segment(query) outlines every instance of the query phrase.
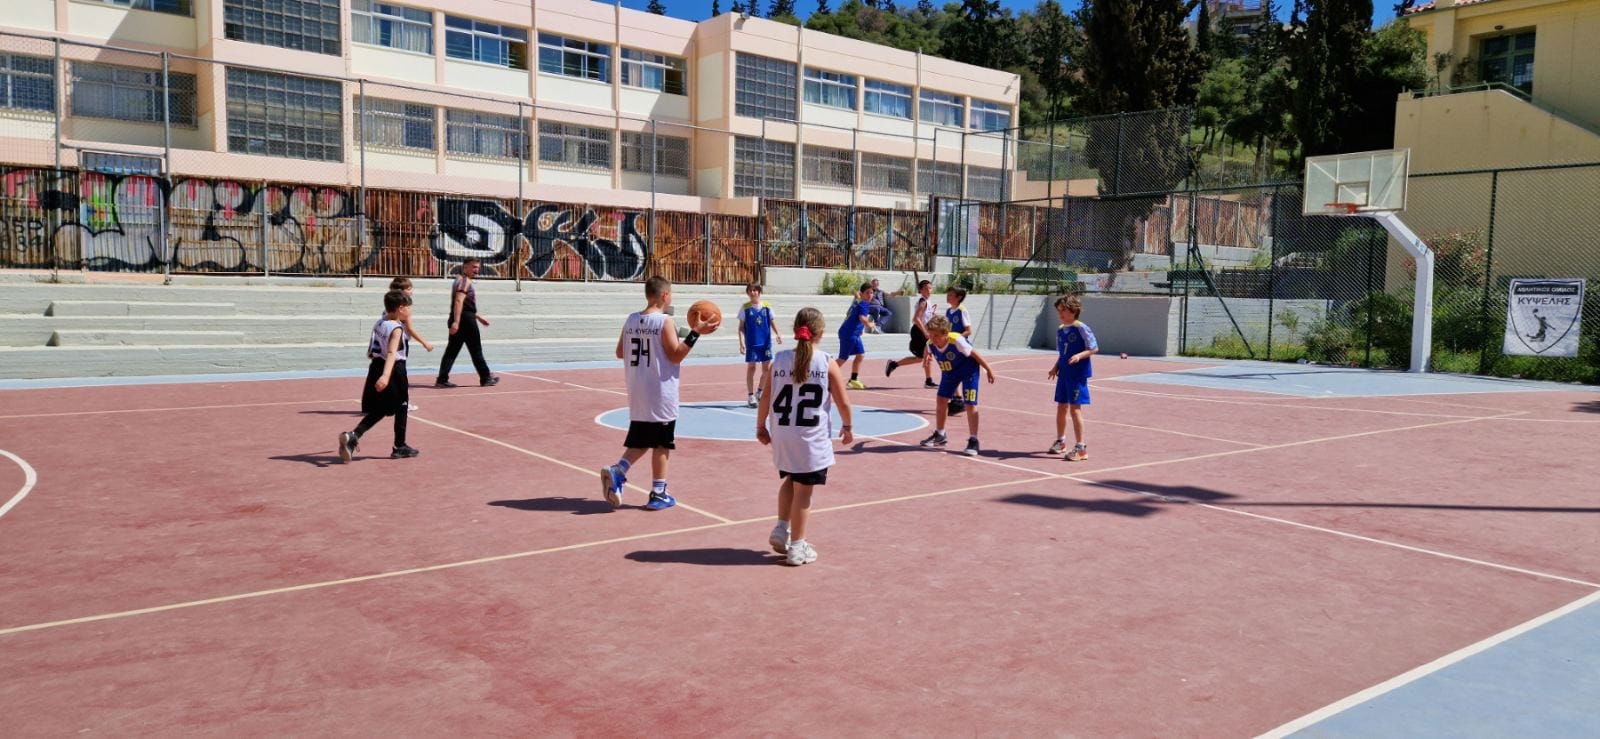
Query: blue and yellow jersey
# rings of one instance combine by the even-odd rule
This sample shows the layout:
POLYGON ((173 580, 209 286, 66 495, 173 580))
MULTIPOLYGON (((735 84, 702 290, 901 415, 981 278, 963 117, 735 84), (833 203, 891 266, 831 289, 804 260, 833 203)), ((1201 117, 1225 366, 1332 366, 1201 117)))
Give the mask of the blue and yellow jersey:
POLYGON ((839 329, 840 338, 848 338, 859 337, 865 328, 860 321, 866 310, 866 303, 858 299, 853 301, 839 329))
POLYGON ((981 367, 973 357, 974 347, 960 333, 950 332, 949 341, 942 350, 930 344, 928 348, 943 374, 959 376, 975 375, 981 367))
POLYGON ((1089 349, 1098 349, 1097 341, 1091 328, 1079 320, 1074 323, 1060 326, 1057 333, 1058 367, 1060 372, 1076 377, 1087 378, 1092 376, 1091 357, 1087 357, 1075 364, 1069 364, 1068 359, 1072 356, 1089 349))
POLYGON ((951 325, 951 330, 955 333, 960 334, 964 334, 969 325, 968 314, 964 307, 957 306, 947 309, 945 316, 951 325))
POLYGON ((772 327, 772 316, 769 303, 763 301, 759 303, 747 303, 741 308, 740 317, 746 347, 752 349, 764 348, 771 345, 772 327))

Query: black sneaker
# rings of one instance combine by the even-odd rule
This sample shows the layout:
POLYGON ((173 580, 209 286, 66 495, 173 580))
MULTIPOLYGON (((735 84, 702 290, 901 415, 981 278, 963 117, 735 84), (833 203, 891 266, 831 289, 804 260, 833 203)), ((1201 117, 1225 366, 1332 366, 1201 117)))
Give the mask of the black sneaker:
POLYGON ((480 381, 480 386, 487 387, 497 385, 501 379, 497 376, 491 376, 480 381))
POLYGON ((409 458, 418 456, 420 451, 412 447, 403 444, 402 446, 394 447, 391 454, 391 458, 409 458))
POLYGON ((952 399, 948 405, 948 415, 951 416, 959 415, 963 413, 965 409, 964 403, 958 400, 952 399))
POLYGON ((437 379, 433 386, 435 388, 445 389, 458 387, 458 385, 446 379, 437 379))
POLYGON ((339 437, 338 450, 340 459, 342 463, 347 463, 351 461, 352 457, 358 446, 358 438, 354 432, 347 431, 341 433, 339 437))
POLYGON ((932 380, 933 379, 925 378, 924 388, 929 389, 936 389, 939 385, 932 380))
POLYGON ((932 435, 920 442, 920 446, 929 448, 934 447, 944 447, 948 441, 947 437, 943 432, 935 431, 932 435))
POLYGON ((969 437, 969 439, 963 453, 965 456, 974 457, 979 455, 979 440, 975 437, 969 437))
POLYGON ((886 365, 885 374, 886 377, 892 376, 893 372, 898 368, 898 362, 890 360, 886 365))

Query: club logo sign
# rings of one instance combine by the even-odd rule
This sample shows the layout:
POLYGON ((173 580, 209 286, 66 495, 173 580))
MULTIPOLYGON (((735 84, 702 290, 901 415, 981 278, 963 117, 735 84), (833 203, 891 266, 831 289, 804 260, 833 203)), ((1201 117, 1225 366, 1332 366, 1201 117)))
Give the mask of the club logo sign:
POLYGON ((1573 357, 1578 355, 1581 318, 1585 285, 1585 279, 1511 279, 1509 287, 1508 310, 1503 349, 1506 355, 1573 357))

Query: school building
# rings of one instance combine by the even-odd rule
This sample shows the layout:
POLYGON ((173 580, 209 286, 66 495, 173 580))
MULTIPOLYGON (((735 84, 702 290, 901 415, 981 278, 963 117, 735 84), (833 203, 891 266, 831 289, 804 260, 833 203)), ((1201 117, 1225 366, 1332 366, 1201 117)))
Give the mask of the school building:
POLYGON ((618 207, 750 215, 759 196, 884 209, 925 210, 929 194, 997 199, 1009 191, 1013 152, 1002 134, 969 135, 1014 126, 1020 82, 1016 75, 729 13, 698 23, 585 0, 419 0, 402 4, 361 0, 9 0, 0 22, 0 163, 21 166, 128 164, 120 155, 164 156, 173 175, 428 191, 618 207))

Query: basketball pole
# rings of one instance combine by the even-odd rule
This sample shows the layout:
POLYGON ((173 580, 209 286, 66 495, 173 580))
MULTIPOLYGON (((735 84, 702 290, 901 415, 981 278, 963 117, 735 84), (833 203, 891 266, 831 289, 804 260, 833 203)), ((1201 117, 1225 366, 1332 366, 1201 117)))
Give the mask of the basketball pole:
POLYGON ((1416 260, 1411 353, 1409 372, 1418 373, 1427 372, 1430 365, 1431 339, 1433 319, 1433 301, 1435 254, 1399 217, 1395 211, 1379 211, 1363 214, 1372 218, 1416 260))

